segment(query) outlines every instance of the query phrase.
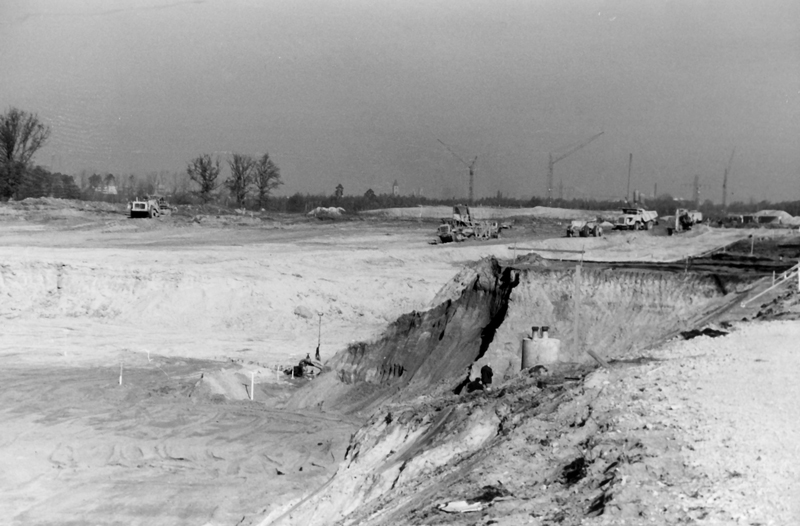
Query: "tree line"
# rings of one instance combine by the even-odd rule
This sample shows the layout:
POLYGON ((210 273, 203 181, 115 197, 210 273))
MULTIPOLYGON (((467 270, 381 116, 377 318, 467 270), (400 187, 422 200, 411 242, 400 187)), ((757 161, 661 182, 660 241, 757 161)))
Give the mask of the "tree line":
MULTIPOLYGON (((255 157, 237 152, 224 159, 210 154, 202 154, 190 160, 183 172, 153 172, 140 176, 133 174, 118 176, 82 173, 79 187, 71 175, 55 173, 33 163, 34 156, 46 143, 51 133, 50 127, 41 122, 37 115, 12 107, 0 116, 0 200, 48 196, 73 199, 123 201, 138 196, 164 193, 177 204, 204 203, 231 204, 239 208, 250 207, 290 213, 305 212, 318 206, 339 206, 350 212, 384 208, 430 205, 451 205, 463 203, 463 199, 443 199, 375 193, 371 188, 362 195, 345 195, 344 187, 339 183, 330 195, 294 194, 290 196, 272 196, 272 192, 283 184, 279 168, 267 153, 255 157), (220 181, 222 162, 228 163, 229 177, 220 181), (116 194, 108 192, 112 181, 116 194), (218 193, 220 189, 227 190, 228 196, 218 193)), ((510 208, 542 206, 594 210, 616 210, 629 204, 621 200, 557 199, 549 202, 539 197, 524 198, 506 197, 499 193, 494 197, 487 197, 476 200, 473 205, 510 208)), ((697 207, 707 217, 721 217, 727 213, 746 214, 765 209, 779 209, 793 215, 800 215, 800 201, 771 202, 765 201, 733 202, 725 209, 707 199, 697 207)), ((664 195, 645 200, 644 206, 664 216, 674 214, 676 208, 695 208, 694 203, 664 195)))
MULTIPOLYGON (((269 197, 273 190, 283 184, 278 166, 273 161, 267 152, 257 158, 245 154, 233 153, 227 161, 231 175, 221 183, 228 190, 236 205, 241 208, 246 206, 250 197, 254 197, 255 202, 259 208, 265 208, 269 197)), ((190 179, 199 186, 198 194, 203 203, 207 203, 213 199, 213 193, 220 185, 219 179, 220 171, 220 158, 208 154, 202 154, 189 161, 186 171, 190 179)))

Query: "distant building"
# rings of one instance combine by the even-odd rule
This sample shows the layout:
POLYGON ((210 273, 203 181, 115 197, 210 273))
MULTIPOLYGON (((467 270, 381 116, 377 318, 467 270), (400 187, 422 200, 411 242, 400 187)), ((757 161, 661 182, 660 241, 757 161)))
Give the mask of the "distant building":
POLYGON ((395 196, 399 196, 399 187, 398 182, 396 179, 393 183, 392 188, 392 195, 395 196))
POLYGON ((117 190, 116 181, 114 175, 109 173, 104 180, 104 184, 102 192, 108 195, 117 195, 117 190))

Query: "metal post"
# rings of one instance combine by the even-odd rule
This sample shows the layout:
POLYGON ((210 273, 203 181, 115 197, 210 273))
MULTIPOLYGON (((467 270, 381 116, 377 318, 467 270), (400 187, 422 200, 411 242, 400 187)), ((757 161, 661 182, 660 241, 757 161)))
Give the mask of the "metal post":
POLYGON ((626 199, 629 203, 630 193, 631 174, 632 166, 632 153, 630 153, 629 156, 628 176, 628 180, 626 192, 626 199))
POLYGON ((575 267, 574 284, 574 307, 573 318, 574 325, 573 329, 574 337, 575 356, 578 357, 581 350, 581 340, 580 333, 581 321, 580 316, 581 294, 581 266, 580 264, 575 267))

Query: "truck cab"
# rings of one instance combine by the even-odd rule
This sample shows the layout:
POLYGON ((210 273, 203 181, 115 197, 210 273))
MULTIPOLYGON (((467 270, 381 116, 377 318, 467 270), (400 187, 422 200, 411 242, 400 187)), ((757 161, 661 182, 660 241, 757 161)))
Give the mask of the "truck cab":
POLYGON ((622 214, 618 216, 614 224, 614 229, 621 230, 651 230, 657 222, 658 214, 654 211, 650 211, 640 208, 622 208, 622 214))

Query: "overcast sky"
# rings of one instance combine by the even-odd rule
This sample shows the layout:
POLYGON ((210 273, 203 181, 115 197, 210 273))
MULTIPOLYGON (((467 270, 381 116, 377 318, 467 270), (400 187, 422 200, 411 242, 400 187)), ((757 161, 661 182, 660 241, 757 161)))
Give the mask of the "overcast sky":
POLYGON ((465 162, 477 155, 475 196, 502 194, 523 197, 545 194, 548 152, 562 152, 603 130, 603 136, 555 165, 556 187, 561 180, 570 195, 625 196, 629 153, 633 154, 633 188, 689 197, 694 174, 701 175, 702 197, 720 202, 722 175, 735 146, 728 199, 800 199, 800 1, 532 0, 360 0, 116 0, 0 0, 0 104, 35 112, 53 128, 51 140, 36 162, 74 175, 84 169, 119 174, 185 170, 187 160, 203 152, 270 154, 280 167, 286 184, 280 193, 330 192, 341 182, 346 193, 387 192, 396 178, 403 194, 420 187, 427 196, 466 196, 468 169, 436 140, 445 141, 465 162))

